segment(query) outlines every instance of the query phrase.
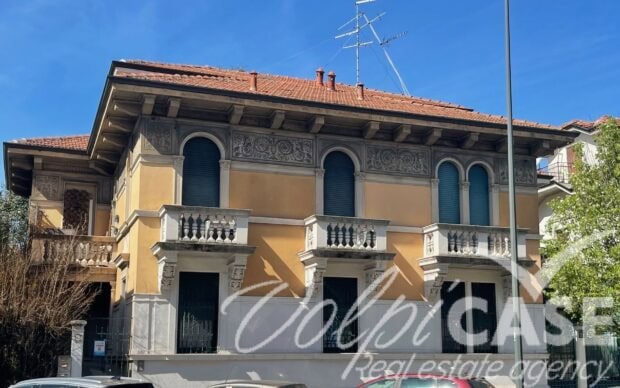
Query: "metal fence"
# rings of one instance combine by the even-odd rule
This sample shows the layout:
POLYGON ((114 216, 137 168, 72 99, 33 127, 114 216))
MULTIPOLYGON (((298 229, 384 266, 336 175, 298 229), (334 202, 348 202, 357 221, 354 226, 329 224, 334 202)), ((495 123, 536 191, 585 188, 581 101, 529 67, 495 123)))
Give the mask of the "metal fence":
POLYGON ((82 375, 104 375, 129 376, 130 372, 130 361, 129 356, 131 339, 130 330, 130 320, 123 318, 97 318, 88 320, 85 329, 82 375))

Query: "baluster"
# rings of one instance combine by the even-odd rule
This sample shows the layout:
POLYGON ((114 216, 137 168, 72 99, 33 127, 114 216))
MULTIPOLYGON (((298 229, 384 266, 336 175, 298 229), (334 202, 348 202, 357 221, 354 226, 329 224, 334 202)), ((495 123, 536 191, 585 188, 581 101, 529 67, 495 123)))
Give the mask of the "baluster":
POLYGON ((357 229, 355 234, 356 238, 355 247, 357 249, 366 249, 367 246, 366 242, 368 231, 368 227, 367 225, 359 226, 358 224, 357 229))
POLYGON ((337 246, 340 248, 344 247, 343 239, 344 237, 344 230, 343 232, 344 225, 340 224, 342 223, 337 223, 336 227, 337 235, 337 246))
POLYGON ((182 240, 186 240, 188 239, 189 229, 188 220, 186 219, 184 214, 182 214, 180 219, 181 225, 182 228, 180 228, 181 232, 181 236, 180 236, 182 240))
POLYGON ((478 237, 476 232, 474 232, 472 236, 472 240, 473 254, 478 254, 478 237))
POLYGON ((232 217, 231 223, 231 227, 229 233, 229 240, 234 243, 235 241, 236 243, 236 220, 233 218, 232 217))
POLYGON ((211 218, 211 216, 208 216, 207 224, 206 228, 207 232, 207 241, 209 242, 213 242, 215 241, 214 236, 214 228, 213 224, 214 222, 211 218))
POLYGON ((199 237, 198 241, 203 242, 207 241, 206 240, 206 235, 205 237, 206 229, 207 217, 206 215, 204 219, 200 214, 199 217, 199 226, 198 230, 199 234, 199 237))
POLYGON ((464 239, 463 254, 469 255, 471 252, 471 232, 469 231, 465 231, 464 234, 464 239))
POLYGON ((334 231, 334 228, 331 222, 327 226, 327 241, 326 243, 328 247, 331 247, 334 243, 334 239, 333 235, 334 231))
POLYGON ((228 218, 224 216, 223 221, 222 234, 222 238, 225 243, 227 243, 231 242, 229 239, 230 226, 230 222, 228 218))
POLYGON ((463 232, 461 232, 457 237, 457 253, 459 253, 459 254, 463 252, 464 238, 463 232))
POLYGON ((354 224, 345 224, 345 231, 344 229, 345 235, 345 248, 354 248, 353 237, 354 230, 353 225, 354 224))
POLYGON ((193 241, 197 240, 197 223, 196 218, 194 218, 193 214, 190 214, 189 221, 189 227, 190 233, 188 236, 189 239, 193 241))
POLYGON ((196 219, 196 232, 193 237, 193 240, 198 241, 202 240, 202 230, 204 221, 200 213, 198 213, 198 217, 196 219))
POLYGON ((505 248, 504 256, 510 256, 511 254, 511 244, 510 237, 507 235, 505 235, 505 244, 506 250, 505 248))

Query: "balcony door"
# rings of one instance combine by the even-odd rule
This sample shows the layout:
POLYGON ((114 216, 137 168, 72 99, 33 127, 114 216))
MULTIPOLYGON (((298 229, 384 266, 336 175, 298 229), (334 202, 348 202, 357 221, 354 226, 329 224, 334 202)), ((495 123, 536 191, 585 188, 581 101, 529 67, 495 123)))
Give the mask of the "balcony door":
POLYGON ((438 171, 439 186, 438 188, 439 204, 439 223, 457 224, 461 224, 460 213, 460 180, 459 171, 454 163, 447 161, 440 164, 438 171))
POLYGON ((219 292, 219 273, 180 272, 179 277, 179 291, 177 337, 177 353, 211 353, 216 352, 217 346, 218 318, 219 292))
POLYGON ((323 281, 323 297, 325 301, 331 300, 336 304, 327 304, 323 310, 323 321, 325 326, 328 323, 331 316, 335 314, 334 320, 324 334, 323 343, 323 349, 325 353, 332 353, 357 352, 357 342, 347 346, 339 346, 338 341, 340 335, 340 343, 345 345, 356 339, 358 334, 358 324, 357 319, 352 321, 339 333, 338 331, 343 323, 350 310, 349 319, 357 315, 357 308, 355 304, 358 296, 358 291, 357 278, 335 277, 325 277, 323 281))
POLYGON ((189 140, 184 146, 183 153, 184 158, 183 165, 182 190, 182 204, 190 206, 220 207, 220 161, 221 157, 219 149, 213 141, 203 137, 197 137, 189 140))

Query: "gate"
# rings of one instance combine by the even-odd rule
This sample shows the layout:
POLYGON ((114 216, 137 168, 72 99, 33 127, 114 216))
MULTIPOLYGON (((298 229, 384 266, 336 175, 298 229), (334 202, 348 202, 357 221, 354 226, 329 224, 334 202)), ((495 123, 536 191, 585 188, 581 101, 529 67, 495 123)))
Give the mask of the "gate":
POLYGON ((130 335, 130 319, 122 318, 94 318, 88 320, 85 328, 84 339, 84 348, 82 370, 82 376, 97 375, 108 375, 129 377, 130 373, 130 363, 129 356, 131 336, 130 335))

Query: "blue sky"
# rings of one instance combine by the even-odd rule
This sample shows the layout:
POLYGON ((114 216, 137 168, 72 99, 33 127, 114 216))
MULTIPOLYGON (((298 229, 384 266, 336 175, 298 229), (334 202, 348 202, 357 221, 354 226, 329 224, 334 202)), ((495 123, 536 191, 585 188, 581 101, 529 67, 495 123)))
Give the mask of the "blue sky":
MULTIPOLYGON (((319 65, 336 72, 338 81, 355 84, 354 52, 340 49, 344 42, 333 40, 337 28, 354 15, 353 0, 230 0, 186 1, 142 0, 3 0, 0 9, 0 140, 28 137, 89 133, 111 59, 140 59, 238 68, 310 78, 319 65)), ((573 118, 594 119, 604 114, 620 115, 620 0, 512 0, 513 89, 515 117, 558 125, 573 118)), ((488 113, 505 114, 503 26, 503 0, 380 0, 362 7, 370 16, 386 10, 387 16, 375 25, 384 38, 404 31, 406 36, 391 44, 390 51, 412 95, 455 102, 488 113)), ((399 92, 398 86, 378 47, 362 49, 362 80, 367 87, 399 92)))

